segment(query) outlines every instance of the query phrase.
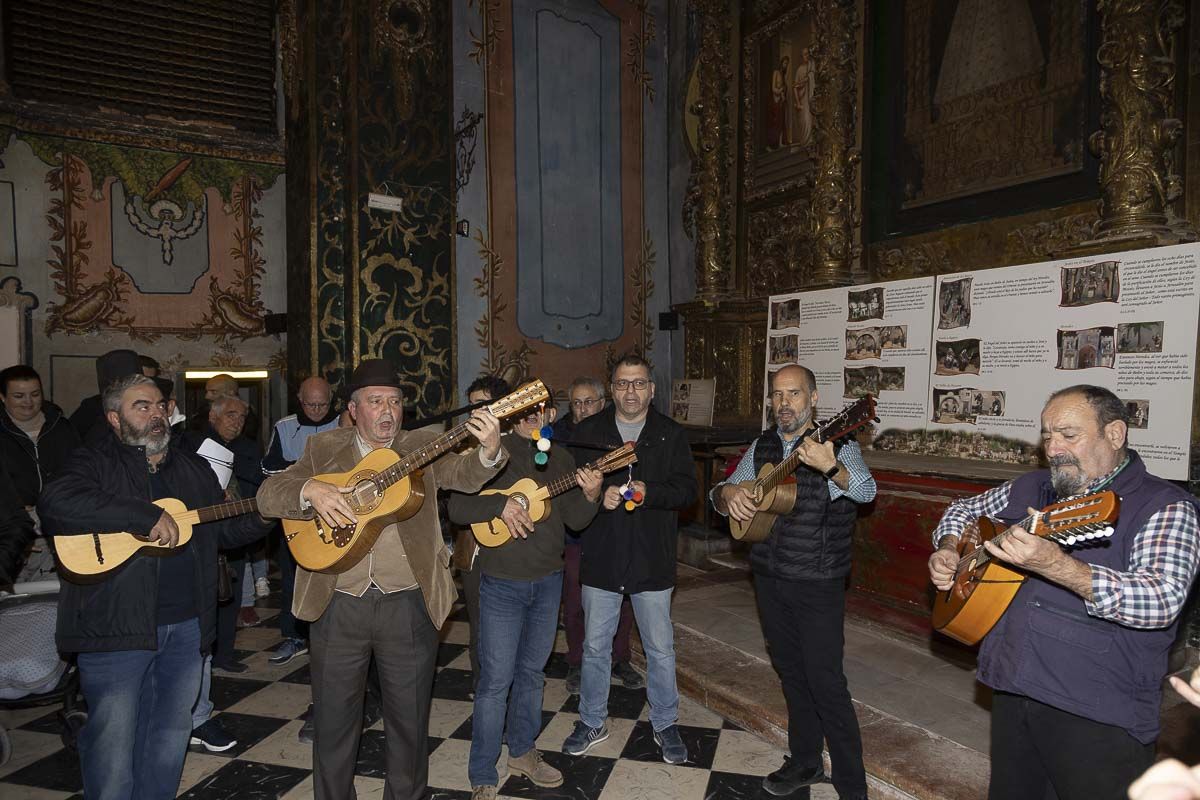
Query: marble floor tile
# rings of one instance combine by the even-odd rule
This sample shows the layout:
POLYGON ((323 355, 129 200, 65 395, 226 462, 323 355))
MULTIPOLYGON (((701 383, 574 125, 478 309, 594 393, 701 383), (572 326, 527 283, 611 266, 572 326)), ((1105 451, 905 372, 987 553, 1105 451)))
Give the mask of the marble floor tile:
POLYGON ((9 761, 0 768, 0 777, 9 775, 62 749, 62 743, 60 737, 55 734, 23 730, 8 730, 12 751, 12 755, 9 761))
POLYGON ((704 800, 709 777, 709 771, 692 767, 623 760, 616 761, 598 800, 704 800))
POLYGON ((240 757, 245 760, 311 769, 313 744, 300 742, 297 737, 298 732, 303 724, 300 720, 292 720, 287 723, 245 751, 240 757))
POLYGON ((571 696, 566 688, 566 683, 565 679, 547 678, 543 688, 543 701, 542 706, 544 710, 557 711, 562 709, 567 700, 571 696))
POLYGON ((310 773, 306 770, 278 765, 238 760, 234 760, 199 782, 188 791, 179 796, 188 800, 274 800, 289 791, 304 780, 310 773))
POLYGON ((251 694, 228 708, 231 712, 289 719, 295 719, 305 712, 312 699, 311 689, 308 685, 282 682, 274 682, 251 694))
POLYGON ((470 639, 470 627, 468 622, 464 621, 449 621, 443 625, 439 635, 440 642, 462 645, 469 645, 470 639))
POLYGON ((722 731, 712 765, 713 772, 743 773, 753 776, 764 776, 782 766, 785 752, 755 735, 744 731, 722 731))
POLYGON ((590 755, 575 757, 556 751, 543 751, 542 755, 546 762, 561 772, 563 776, 563 785, 550 789, 535 786, 526 777, 514 775, 499 783, 499 792, 506 796, 518 798, 533 798, 537 800, 593 800, 601 795, 601 787, 605 786, 615 762, 604 758, 597 758, 590 755))
POLYGON ((209 754, 189 751, 186 756, 181 777, 179 792, 184 793, 197 783, 211 775, 230 762, 226 758, 209 754))
POLYGON ((431 705, 429 729, 429 735, 441 738, 449 738, 454 731, 460 728, 473 712, 473 703, 469 701, 434 698, 431 705))
POLYGON ((467 771, 470 747, 470 742, 456 739, 445 739, 430 756, 428 784, 432 787, 466 790, 471 789, 467 771))
POLYGON ((255 653, 242 662, 249 668, 245 673, 241 673, 240 677, 248 680, 269 681, 276 681, 295 672, 308 663, 308 656, 300 656, 283 665, 272 665, 269 661, 272 653, 265 651, 255 653))
POLYGON ((3 789, 3 800, 65 800, 72 797, 72 793, 39 788, 37 787, 12 784, 4 784, 3 789))

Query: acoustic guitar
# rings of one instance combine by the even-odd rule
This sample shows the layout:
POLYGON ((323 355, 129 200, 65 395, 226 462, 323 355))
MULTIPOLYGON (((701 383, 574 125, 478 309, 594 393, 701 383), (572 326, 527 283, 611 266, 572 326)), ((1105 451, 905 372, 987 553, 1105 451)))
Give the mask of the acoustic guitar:
POLYGON ((126 532, 116 532, 53 536, 58 563, 71 581, 78 583, 94 582, 139 554, 166 556, 176 554, 192 537, 192 529, 194 525, 212 522, 257 511, 257 504, 254 498, 228 502, 212 506, 190 510, 179 499, 165 498, 152 502, 169 514, 175 521, 179 532, 178 543, 173 547, 126 532))
MULTIPOLYGON (((533 478, 524 478, 505 489, 482 490, 481 495, 505 495, 513 498, 524 507, 535 524, 546 518, 550 512, 550 499, 576 487, 578 483, 576 472, 572 472, 545 485, 539 485, 533 478)), ((512 539, 508 526, 499 516, 489 520, 471 524, 471 530, 479 544, 488 547, 501 546, 512 539)), ((628 442, 621 447, 610 451, 600 458, 586 465, 585 468, 597 470, 603 473, 611 472, 637 462, 634 443, 628 442)))
MULTIPOLYGON (((411 518, 421 508, 425 495, 422 467, 441 456, 454 450, 471 435, 465 421, 414 451, 403 456, 390 448, 374 449, 350 471, 315 475, 313 479, 351 490, 343 495, 357 518, 356 524, 330 528, 317 516, 310 520, 283 519, 285 540, 298 565, 311 572, 340 573, 351 568, 368 553, 385 526, 411 518)), ((496 417, 505 418, 549 399, 546 387, 537 379, 486 407, 496 417)))
MULTIPOLYGON (((1001 542, 1012 530, 989 518, 980 518, 962 532, 957 545, 960 556, 953 587, 937 593, 932 610, 932 622, 934 629, 967 645, 975 645, 993 628, 1010 604, 1027 575, 998 561, 982 546, 985 541, 1001 542)), ((1113 535, 1112 524, 1119 516, 1120 499, 1110 490, 1060 501, 1030 515, 1016 524, 1032 534, 1052 540, 1066 547, 1113 535)))
MULTIPOLYGON (((730 517, 729 522, 732 535, 736 539, 751 542, 760 542, 766 540, 779 516, 791 512, 795 504, 797 491, 794 473, 801 463, 798 441, 794 450, 777 465, 765 464, 755 480, 737 483, 751 492, 758 510, 750 520, 743 522, 730 517)), ((830 419, 821 423, 801 436, 822 443, 844 437, 875 419, 875 398, 868 394, 830 419)))

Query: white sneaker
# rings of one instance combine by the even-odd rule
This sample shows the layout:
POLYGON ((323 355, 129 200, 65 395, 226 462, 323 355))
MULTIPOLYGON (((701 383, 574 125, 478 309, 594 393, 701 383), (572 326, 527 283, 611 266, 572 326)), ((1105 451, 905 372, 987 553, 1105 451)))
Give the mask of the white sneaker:
POLYGON ((255 595, 259 598, 266 598, 270 593, 270 589, 268 580, 265 576, 255 579, 255 595))

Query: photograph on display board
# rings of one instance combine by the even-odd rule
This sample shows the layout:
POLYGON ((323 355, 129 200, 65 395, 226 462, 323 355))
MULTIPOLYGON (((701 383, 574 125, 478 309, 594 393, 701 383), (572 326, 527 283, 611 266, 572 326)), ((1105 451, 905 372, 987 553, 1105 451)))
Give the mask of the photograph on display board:
POLYGON ((1149 401, 1144 399, 1122 400, 1125 406, 1128 428, 1144 430, 1148 428, 1149 424, 1149 401))
POLYGON ((677 385, 674 392, 673 401, 686 403, 690 395, 690 384, 685 382, 677 385))
POLYGON ((967 277, 960 279, 942 282, 939 286, 938 307, 939 314, 938 329, 945 330, 968 326, 971 322, 971 290, 973 278, 967 277))
POLYGON ((905 387, 905 367, 881 367, 880 371, 878 388, 880 392, 897 391, 903 391, 905 387))
POLYGON ((798 336, 794 335, 770 336, 770 348, 769 363, 779 365, 796 363, 798 348, 798 336))
POLYGON ((884 315, 884 287, 875 287, 868 290, 848 291, 847 295, 848 311, 848 322, 854 322, 863 321, 871 319, 882 319, 884 315))
POLYGON ((956 341, 939 341, 935 343, 935 374, 942 375, 973 374, 978 375, 980 371, 980 339, 965 339, 956 341))
POLYGON ((689 407, 687 402, 672 402, 672 416, 674 419, 687 418, 689 407))
POLYGON ((880 329, 880 339, 881 345, 884 350, 895 349, 907 349, 907 325, 893 325, 891 326, 885 326, 880 329))
POLYGON ((774 302, 771 306, 771 328, 776 330, 787 328, 800 327, 800 299, 793 299, 774 302))
POLYGON ((1060 305, 1066 307, 1079 307, 1104 302, 1117 302, 1119 298, 1119 261, 1105 261, 1077 267, 1064 267, 1059 271, 1062 291, 1060 305))
POLYGON ((1164 321, 1148 322, 1122 323, 1117 326, 1117 353, 1157 353, 1162 351, 1164 321))
POLYGON ((867 367, 863 368, 844 368, 844 387, 843 398, 861 398, 867 394, 878 395, 881 370, 877 367, 867 367))
POLYGON ((857 360, 875 358, 880 358, 882 349, 879 327, 870 327, 858 329, 847 329, 845 334, 846 344, 845 359, 850 360, 857 360))
POLYGON ((1058 360, 1057 369, 1076 370, 1101 367, 1106 368, 1113 368, 1115 363, 1115 329, 1111 326, 1100 326, 1091 328, 1072 330, 1059 329, 1057 333, 1058 360))

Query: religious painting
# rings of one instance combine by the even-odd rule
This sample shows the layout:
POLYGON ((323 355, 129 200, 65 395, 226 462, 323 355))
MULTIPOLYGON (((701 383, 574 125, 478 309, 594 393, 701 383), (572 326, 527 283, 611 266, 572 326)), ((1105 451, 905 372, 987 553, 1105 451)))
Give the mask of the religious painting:
POLYGON ((816 64, 814 56, 814 21, 809 2, 805 2, 747 35, 744 40, 743 59, 744 124, 745 196, 752 201, 799 185, 804 175, 813 169, 815 163, 813 97, 816 87, 816 64))
POLYGON ((902 80, 877 81, 872 87, 869 183, 876 195, 870 201, 877 213, 870 232, 872 240, 990 216, 1059 205, 1094 194, 1098 163, 1086 145, 1087 134, 1098 127, 1098 68, 1091 54, 1099 31, 1095 11, 1086 0, 903 0, 873 7, 872 30, 875 74, 904 75, 902 80))

